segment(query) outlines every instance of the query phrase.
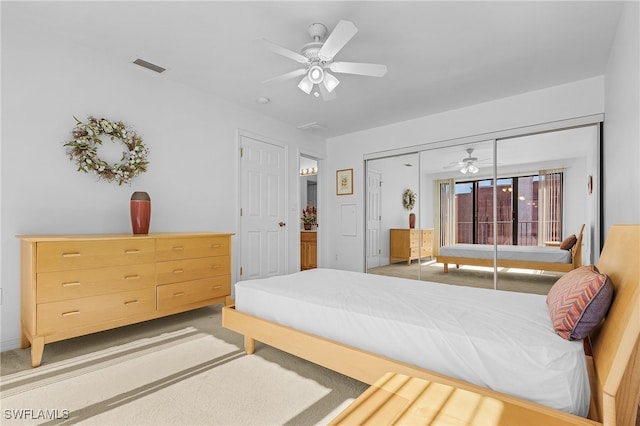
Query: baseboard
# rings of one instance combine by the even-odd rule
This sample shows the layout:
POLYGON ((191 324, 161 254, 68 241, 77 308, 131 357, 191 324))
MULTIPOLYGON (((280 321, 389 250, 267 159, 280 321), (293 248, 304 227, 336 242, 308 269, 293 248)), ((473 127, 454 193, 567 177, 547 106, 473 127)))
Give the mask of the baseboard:
POLYGON ((11 350, 20 348, 21 346, 21 341, 18 337, 18 339, 13 339, 4 341, 0 341, 0 352, 3 352, 11 350))

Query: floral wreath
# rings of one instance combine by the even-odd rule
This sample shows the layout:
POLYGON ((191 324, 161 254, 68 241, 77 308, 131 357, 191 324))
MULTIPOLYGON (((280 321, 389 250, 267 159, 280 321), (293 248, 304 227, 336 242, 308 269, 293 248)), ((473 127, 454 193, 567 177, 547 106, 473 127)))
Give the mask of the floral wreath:
POLYGON ((149 150, 143 143, 143 139, 130 129, 122 122, 113 122, 103 118, 98 119, 90 115, 85 124, 75 117, 76 125, 72 132, 73 139, 63 145, 67 148, 67 153, 70 159, 75 161, 78 167, 77 171, 82 171, 86 173, 93 171, 99 178, 110 182, 116 180, 118 184, 129 183, 136 176, 146 171, 148 163, 147 158, 149 150), (110 164, 98 157, 98 146, 102 144, 101 135, 108 135, 112 141, 119 139, 126 147, 119 163, 110 164))
POLYGON ((415 204, 416 198, 416 194, 410 189, 406 189, 403 194, 403 205, 406 210, 413 210, 415 204))

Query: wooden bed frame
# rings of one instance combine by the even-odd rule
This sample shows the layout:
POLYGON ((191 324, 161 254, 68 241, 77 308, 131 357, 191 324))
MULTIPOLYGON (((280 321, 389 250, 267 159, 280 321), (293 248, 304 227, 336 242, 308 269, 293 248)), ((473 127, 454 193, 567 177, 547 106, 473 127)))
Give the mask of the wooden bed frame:
MULTIPOLYGON (((571 263, 542 262, 534 261, 513 260, 497 259, 497 266, 507 268, 515 268, 552 271, 559 272, 567 272, 582 266, 582 242, 585 225, 583 224, 577 237, 576 243, 571 251, 572 259, 571 263)), ((450 256, 446 256, 436 255, 436 262, 443 263, 444 273, 448 272, 448 264, 455 264, 457 269, 461 265, 466 265, 490 267, 494 267, 494 260, 490 259, 450 256)))
MULTIPOLYGON (((526 424, 536 424, 536 417, 557 419, 557 424, 600 424, 606 426, 620 426, 635 425, 640 395, 640 261, 640 225, 613 225, 609 233, 597 267, 610 276, 615 289, 612 306, 603 324, 592 334, 587 357, 592 393, 589 420, 512 396, 493 391, 424 369, 335 342, 236 311, 233 306, 224 306, 222 314, 222 326, 244 335, 245 349, 248 354, 254 353, 256 340, 366 383, 371 384, 388 372, 399 373, 441 383, 496 398, 518 411, 516 418, 527 419, 526 424)), ((507 420, 501 419, 500 424, 506 424, 507 420)))

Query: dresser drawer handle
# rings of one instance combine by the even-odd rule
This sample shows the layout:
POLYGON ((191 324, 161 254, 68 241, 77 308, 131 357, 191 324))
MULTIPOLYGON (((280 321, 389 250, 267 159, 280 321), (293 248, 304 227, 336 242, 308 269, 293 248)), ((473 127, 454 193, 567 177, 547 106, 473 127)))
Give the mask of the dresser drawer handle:
POLYGON ((174 251, 180 251, 184 250, 184 246, 173 246, 172 249, 174 251))
POLYGON ((136 299, 136 300, 125 301, 124 304, 126 306, 133 304, 139 303, 139 300, 136 299))
POLYGON ((221 288, 221 285, 215 285, 217 286, 213 286, 212 289, 213 290, 217 290, 221 288))
POLYGON ((134 274, 136 275, 128 275, 124 277, 126 279, 124 280, 129 280, 140 279, 140 275, 134 274))
POLYGON ((221 246, 221 244, 215 243, 217 244, 213 244, 209 247, 214 248, 220 248, 221 246))
POLYGON ((177 274, 179 274, 184 273, 184 269, 174 269, 172 272, 172 273, 177 274))
POLYGON ((222 267, 221 265, 217 264, 213 265, 209 268, 212 269, 218 269, 222 267))
POLYGON ((125 254, 139 254, 140 252, 140 250, 138 249, 131 249, 129 250, 125 250, 125 254))
POLYGON ((186 293, 184 292, 177 292, 173 294, 173 297, 177 297, 182 296, 186 293))
POLYGON ((76 314, 79 314, 80 312, 79 310, 76 310, 72 311, 64 312, 60 315, 64 316, 62 317, 74 315, 76 314))
POLYGON ((71 252, 67 253, 62 253, 62 257, 66 257, 64 258, 71 257, 77 257, 81 256, 81 253, 77 252, 71 252))
POLYGON ((81 283, 77 281, 75 282, 65 282, 61 284, 64 287, 79 286, 81 283))

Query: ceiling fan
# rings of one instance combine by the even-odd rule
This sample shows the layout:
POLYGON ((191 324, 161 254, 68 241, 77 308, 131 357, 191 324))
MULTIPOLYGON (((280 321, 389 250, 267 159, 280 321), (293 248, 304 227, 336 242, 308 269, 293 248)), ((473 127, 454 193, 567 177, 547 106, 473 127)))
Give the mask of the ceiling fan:
POLYGON ((387 73, 387 65, 338 61, 334 61, 335 56, 359 30, 351 21, 341 20, 326 39, 322 41, 327 32, 327 27, 320 23, 313 23, 308 28, 308 32, 313 41, 303 46, 300 54, 265 39, 260 39, 266 47, 275 53, 291 59, 305 66, 263 82, 271 82, 282 81, 305 75, 298 84, 298 88, 307 94, 312 94, 316 97, 322 96, 324 100, 330 100, 335 98, 334 90, 340 82, 334 75, 329 72, 381 77, 387 73))
POLYGON ((473 174, 479 173, 479 169, 475 164, 480 160, 472 155, 474 150, 473 148, 467 148, 466 151, 468 156, 464 158, 459 162, 455 162, 444 168, 459 168, 459 170, 463 175, 468 173, 473 174))

